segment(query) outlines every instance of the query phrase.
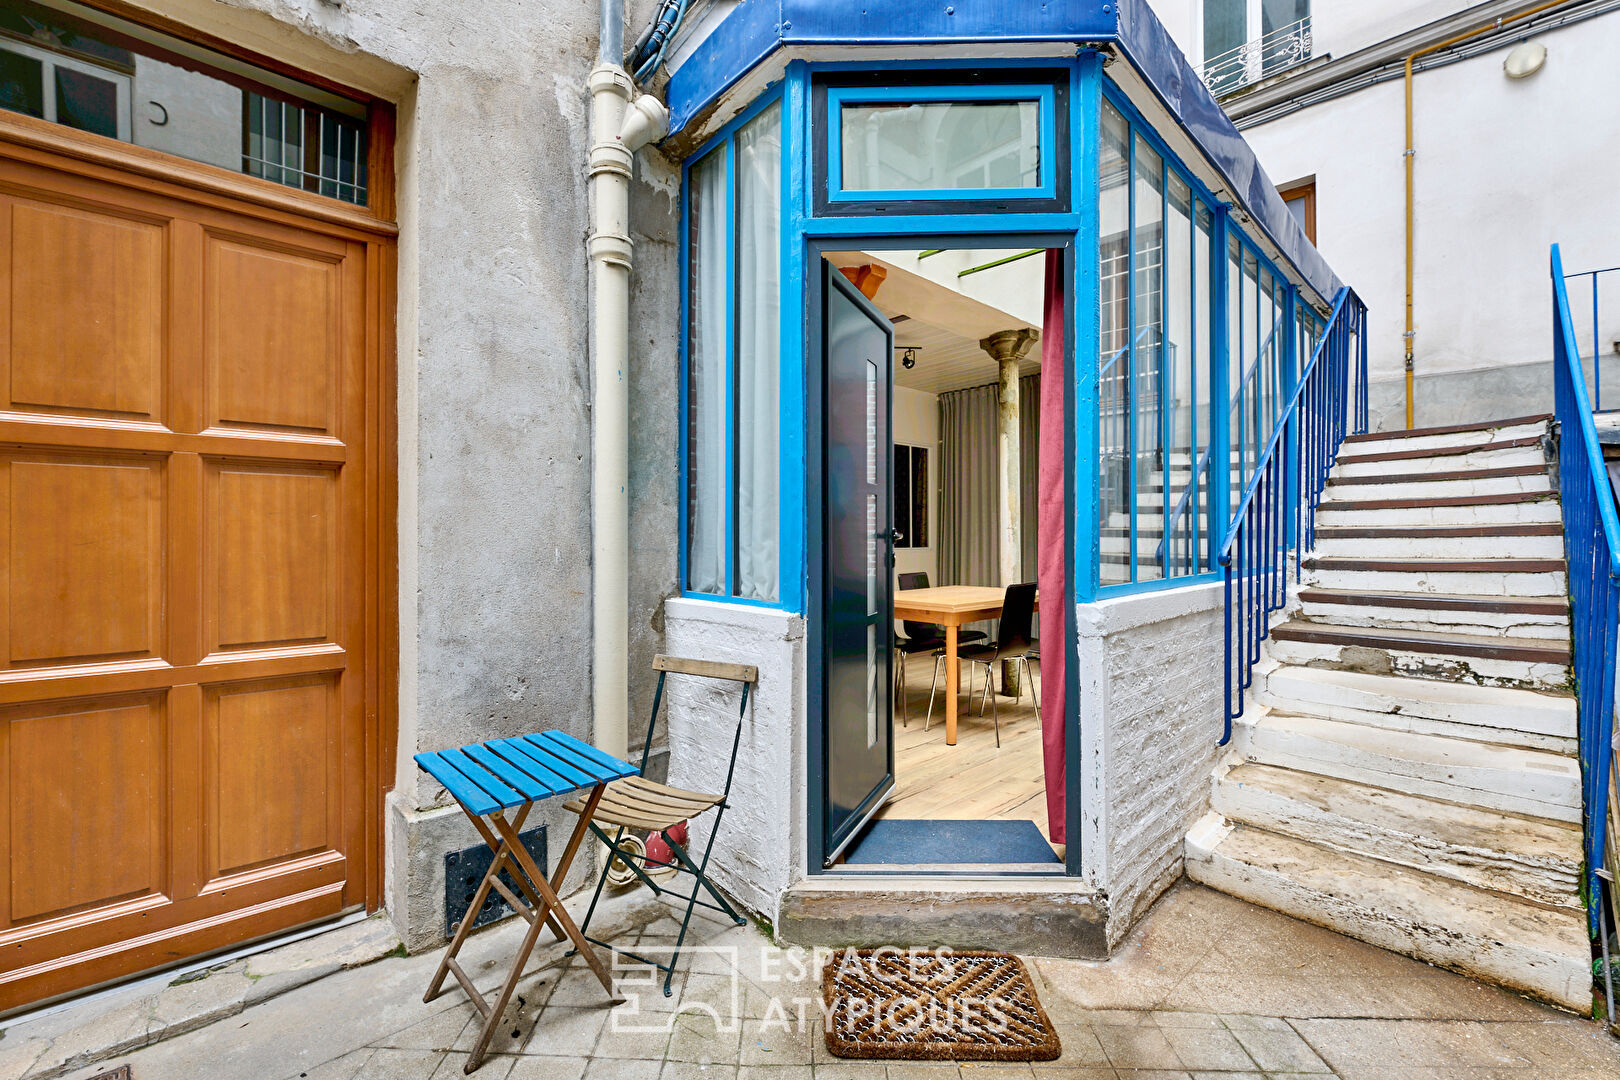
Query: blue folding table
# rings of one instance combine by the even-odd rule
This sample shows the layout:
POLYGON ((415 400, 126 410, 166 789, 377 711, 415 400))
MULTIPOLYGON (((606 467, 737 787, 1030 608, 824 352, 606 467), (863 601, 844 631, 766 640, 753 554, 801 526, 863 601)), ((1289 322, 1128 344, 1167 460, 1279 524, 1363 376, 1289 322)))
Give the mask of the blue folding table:
POLYGON ((440 992, 447 974, 455 977, 485 1021, 463 1071, 470 1073, 480 1066, 543 926, 550 926, 558 941, 568 938, 590 965, 611 999, 613 992, 609 971, 558 899, 557 893, 585 835, 595 809, 609 782, 638 774, 637 769, 559 730, 414 755, 418 765, 451 793, 495 855, 459 926, 423 1000, 432 1001, 440 992), (494 1005, 485 1000, 456 959, 479 911, 493 888, 530 924, 494 1005), (517 836, 535 802, 589 789, 586 806, 548 881, 517 836), (528 903, 499 879, 503 869, 507 869, 528 903), (507 810, 517 810, 509 821, 507 810))

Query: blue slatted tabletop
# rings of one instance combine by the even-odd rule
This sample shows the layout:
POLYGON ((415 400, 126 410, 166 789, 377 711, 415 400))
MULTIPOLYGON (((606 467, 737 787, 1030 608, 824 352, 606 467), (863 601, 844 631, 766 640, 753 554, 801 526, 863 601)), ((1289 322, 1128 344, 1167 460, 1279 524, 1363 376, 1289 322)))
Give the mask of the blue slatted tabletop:
POLYGON ((565 795, 636 774, 638 769, 562 731, 549 731, 414 755, 418 765, 451 793, 472 815, 483 816, 530 802, 565 795))

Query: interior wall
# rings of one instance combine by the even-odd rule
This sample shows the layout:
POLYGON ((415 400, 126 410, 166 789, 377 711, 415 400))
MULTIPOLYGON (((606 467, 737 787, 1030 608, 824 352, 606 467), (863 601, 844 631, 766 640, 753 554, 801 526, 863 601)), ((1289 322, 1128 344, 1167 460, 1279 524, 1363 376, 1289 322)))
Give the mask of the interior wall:
POLYGON ((942 584, 939 574, 939 479, 940 459, 938 394, 897 386, 893 390, 892 438, 894 443, 926 447, 930 450, 928 464, 928 546, 923 548, 895 548, 895 573, 927 572, 931 586, 942 584))

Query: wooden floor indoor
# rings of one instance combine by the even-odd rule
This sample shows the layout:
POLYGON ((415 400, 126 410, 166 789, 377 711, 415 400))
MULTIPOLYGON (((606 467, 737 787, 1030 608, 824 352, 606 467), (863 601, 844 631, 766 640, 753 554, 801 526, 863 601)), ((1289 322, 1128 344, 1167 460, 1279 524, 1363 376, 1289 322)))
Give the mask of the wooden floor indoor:
MULTIPOLYGON (((908 723, 897 700, 895 709, 896 791, 878 816, 882 818, 951 820, 1032 820, 1050 842, 1046 809, 1040 726, 1028 687, 1020 704, 1002 696, 998 700, 1002 744, 998 750, 989 708, 981 719, 978 707, 983 688, 983 667, 973 679, 976 692, 969 707, 966 690, 969 666, 964 664, 956 746, 946 745, 944 727, 944 677, 941 673, 931 729, 924 731, 934 659, 927 654, 910 657, 907 670, 908 723)), ((1040 684, 1039 664, 1031 664, 1037 691, 1040 684)))

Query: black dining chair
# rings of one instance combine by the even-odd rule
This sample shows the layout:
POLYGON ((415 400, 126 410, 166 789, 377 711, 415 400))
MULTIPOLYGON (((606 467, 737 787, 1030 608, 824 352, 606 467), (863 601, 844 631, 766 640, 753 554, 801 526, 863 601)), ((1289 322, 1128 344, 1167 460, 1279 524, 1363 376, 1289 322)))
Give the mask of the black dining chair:
MULTIPOLYGON (((1007 586, 995 644, 976 645, 959 651, 962 658, 969 663, 969 701, 972 693, 972 673, 983 664, 986 674, 985 700, 989 701, 995 726, 996 744, 1000 748, 999 723, 993 686, 994 665, 1008 659, 1022 665, 1019 700, 1021 700, 1023 682, 1028 681, 1030 672, 1029 659, 1037 647, 1032 638, 1033 617, 1037 591, 1037 583, 1030 582, 1007 586)), ((1039 719, 1039 703, 1036 699, 1036 714, 1039 719)), ((982 717, 985 704, 982 700, 980 711, 982 717)), ((1031 683, 1032 699, 1035 691, 1031 683)))
MULTIPOLYGON (((906 692, 906 658, 913 653, 933 652, 936 656, 935 673, 936 681, 945 645, 945 627, 915 620, 903 620, 904 636, 895 638, 895 649, 898 665, 896 692, 901 702, 903 726, 909 726, 909 709, 906 692)), ((900 591, 930 588, 927 572, 906 572, 898 575, 897 586, 900 591)), ((988 636, 980 631, 959 632, 958 644, 985 640, 988 636)), ((931 698, 934 689, 931 683, 931 698)))

